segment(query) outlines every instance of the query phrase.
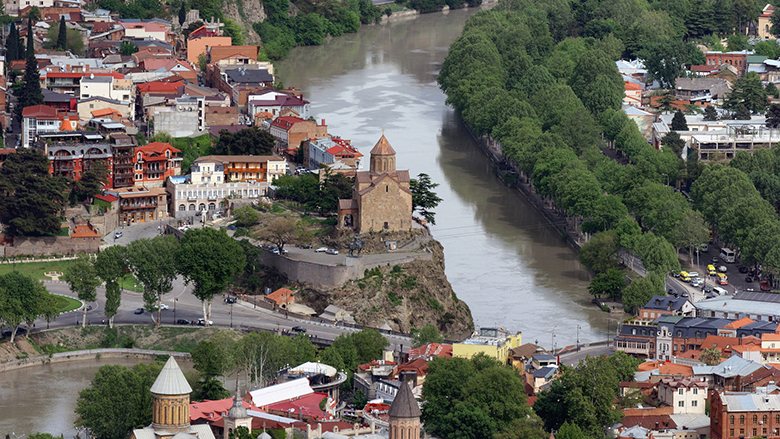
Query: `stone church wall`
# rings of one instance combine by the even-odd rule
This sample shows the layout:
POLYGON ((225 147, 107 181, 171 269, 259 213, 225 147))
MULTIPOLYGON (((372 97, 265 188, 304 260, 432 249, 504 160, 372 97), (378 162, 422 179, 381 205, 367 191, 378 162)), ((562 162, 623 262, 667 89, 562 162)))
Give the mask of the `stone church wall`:
POLYGON ((364 195, 360 204, 360 213, 359 232, 364 233, 372 230, 376 231, 385 230, 384 226, 387 222, 387 231, 411 230, 412 198, 411 193, 404 191, 399 184, 390 178, 386 178, 374 188, 364 195))

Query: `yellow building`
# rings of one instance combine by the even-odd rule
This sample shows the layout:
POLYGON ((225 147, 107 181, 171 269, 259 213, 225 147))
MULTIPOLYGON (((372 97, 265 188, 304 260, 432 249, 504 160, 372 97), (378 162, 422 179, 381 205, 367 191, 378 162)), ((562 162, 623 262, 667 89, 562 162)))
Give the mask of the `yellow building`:
POLYGON ((771 27, 771 17, 773 13, 773 7, 771 4, 767 4, 763 9, 761 14, 758 18, 757 33, 759 38, 764 39, 770 39, 775 38, 770 31, 771 27))
POLYGON ((475 333, 469 338, 459 343, 453 343, 453 357, 470 358, 479 353, 483 353, 490 357, 495 358, 501 362, 506 364, 509 354, 509 350, 518 347, 522 344, 522 333, 518 332, 513 335, 502 328, 481 328, 479 333, 475 333))

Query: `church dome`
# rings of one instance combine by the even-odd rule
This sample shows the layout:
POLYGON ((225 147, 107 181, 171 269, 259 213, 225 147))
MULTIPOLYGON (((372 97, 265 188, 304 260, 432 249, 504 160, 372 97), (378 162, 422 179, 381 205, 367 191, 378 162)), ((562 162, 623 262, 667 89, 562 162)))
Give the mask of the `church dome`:
POLYGON ((257 436, 257 439, 272 439, 272 438, 268 433, 264 432, 263 432, 257 436))
POLYGON ((178 365, 173 356, 171 355, 160 373, 151 388, 151 393, 161 395, 188 395, 192 392, 191 388, 178 365))
POLYGON ((396 153, 392 147, 389 142, 383 134, 370 153, 372 155, 380 155, 378 156, 387 155, 395 155, 396 153))
POLYGON ((234 403, 228 412, 228 417, 234 419, 246 418, 248 416, 247 411, 237 394, 237 396, 234 399, 234 403))

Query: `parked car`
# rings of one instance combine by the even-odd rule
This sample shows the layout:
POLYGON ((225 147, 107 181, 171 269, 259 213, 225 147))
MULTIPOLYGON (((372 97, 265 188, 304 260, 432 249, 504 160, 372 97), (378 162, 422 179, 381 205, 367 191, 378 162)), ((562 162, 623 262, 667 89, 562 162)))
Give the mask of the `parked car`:
POLYGON ((688 272, 684 271, 681 271, 679 275, 679 279, 684 282, 690 282, 691 278, 688 272))
POLYGON ((701 252, 707 252, 708 250, 708 244, 705 243, 700 245, 698 250, 701 252))
POLYGON ((704 281, 700 278, 699 277, 692 279, 691 284, 691 285, 695 287, 699 287, 703 285, 704 281))
POLYGON ((687 291, 683 291, 681 294, 681 297, 689 297, 689 295, 687 291))
POLYGON ((177 322, 177 324, 184 325, 190 325, 193 323, 189 320, 185 319, 178 319, 177 322))
POLYGON ((718 267, 718 271, 722 273, 728 272, 727 271, 727 267, 723 265, 722 265, 718 267))
POLYGON ((333 255, 338 255, 338 251, 335 249, 328 249, 327 251, 326 249, 326 254, 333 255))
POLYGON ((136 310, 135 308, 134 314, 139 315, 139 314, 143 314, 144 312, 144 308, 137 308, 136 310))
POLYGON ((754 279, 752 278, 754 277, 748 276, 745 278, 745 282, 748 283, 752 283, 754 279))
POLYGON ((712 287, 709 285, 704 285, 702 289, 705 294, 710 294, 712 291, 712 287))
POLYGON ((667 294, 671 296, 675 296, 677 294, 675 290, 673 288, 669 288, 667 292, 667 294))
POLYGON ((688 274, 691 279, 694 279, 700 277, 698 272, 696 271, 692 271, 688 272, 688 274))
POLYGON ((301 333, 305 333, 307 332, 306 328, 305 328, 301 326, 296 326, 292 327, 292 329, 293 332, 301 333))
POLYGON ((169 308, 170 307, 166 304, 162 303, 161 305, 160 303, 160 309, 163 310, 168 310, 169 308))
POLYGON ((228 297, 225 299, 225 303, 229 304, 233 304, 236 303, 236 298, 232 297, 228 297))
POLYGON ((123 232, 119 231, 114 234, 114 238, 117 239, 121 238, 123 236, 123 232))
POLYGON ((712 264, 717 264, 719 262, 719 258, 717 257, 712 257, 711 260, 712 264))
MULTIPOLYGON (((205 326, 205 319, 201 318, 199 318, 197 322, 197 324, 201 326, 205 326)), ((213 325, 213 321, 209 320, 209 326, 213 325)))
POLYGON ((316 249, 315 248, 315 252, 327 252, 328 250, 328 248, 326 247, 321 247, 316 249))

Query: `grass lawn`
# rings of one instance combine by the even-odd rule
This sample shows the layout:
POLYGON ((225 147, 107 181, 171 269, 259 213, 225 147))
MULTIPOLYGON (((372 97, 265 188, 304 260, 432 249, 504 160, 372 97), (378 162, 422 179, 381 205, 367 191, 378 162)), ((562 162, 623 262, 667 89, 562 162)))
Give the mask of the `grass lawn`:
POLYGON ((57 301, 57 305, 60 312, 65 312, 77 309, 81 307, 82 303, 78 300, 68 297, 58 295, 54 295, 57 301))
MULTIPOLYGON (((50 280, 51 278, 44 275, 44 273, 53 271, 63 273, 69 266, 73 264, 73 260, 56 261, 52 261, 9 264, 4 264, 0 265, 0 275, 6 274, 15 270, 16 271, 39 280, 50 280)), ((143 292, 142 287, 132 274, 128 273, 120 284, 126 289, 137 292, 143 292)))

